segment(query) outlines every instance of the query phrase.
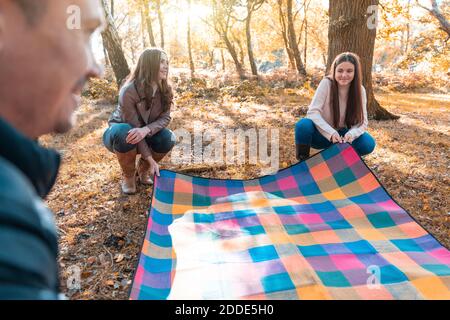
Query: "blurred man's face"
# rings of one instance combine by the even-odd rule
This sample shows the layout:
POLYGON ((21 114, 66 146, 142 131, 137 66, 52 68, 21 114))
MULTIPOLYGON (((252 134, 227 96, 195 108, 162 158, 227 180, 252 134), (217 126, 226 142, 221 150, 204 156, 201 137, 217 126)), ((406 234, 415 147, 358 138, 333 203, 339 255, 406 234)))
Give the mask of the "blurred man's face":
POLYGON ((12 0, 0 0, 0 115, 29 137, 34 138, 50 132, 63 133, 69 130, 74 124, 74 118, 73 114, 78 105, 82 88, 89 78, 98 76, 100 72, 99 67, 94 60, 89 36, 103 23, 103 13, 98 0, 48 0, 46 10, 34 25, 30 25, 18 5, 12 0), (79 28, 73 23, 76 19, 79 11, 79 28))

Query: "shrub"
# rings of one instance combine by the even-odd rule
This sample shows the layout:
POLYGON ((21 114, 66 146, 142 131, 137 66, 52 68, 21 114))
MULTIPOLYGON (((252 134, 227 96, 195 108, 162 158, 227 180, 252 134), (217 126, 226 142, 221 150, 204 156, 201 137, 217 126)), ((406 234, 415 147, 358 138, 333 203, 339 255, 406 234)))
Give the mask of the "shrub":
POLYGON ((93 78, 88 81, 87 88, 83 91, 82 95, 85 97, 96 100, 105 100, 113 103, 117 102, 118 96, 118 89, 116 83, 103 79, 93 78))

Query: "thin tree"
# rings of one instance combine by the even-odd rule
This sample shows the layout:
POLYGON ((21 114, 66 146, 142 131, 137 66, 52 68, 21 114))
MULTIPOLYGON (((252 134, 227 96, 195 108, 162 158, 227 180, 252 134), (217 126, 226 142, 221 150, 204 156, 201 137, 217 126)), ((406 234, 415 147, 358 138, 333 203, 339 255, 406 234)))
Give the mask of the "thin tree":
POLYGON ((156 10, 157 12, 160 29, 160 38, 161 48, 164 48, 165 44, 164 39, 164 29, 163 16, 161 8, 161 0, 156 0, 156 10))
POLYGON ((237 20, 245 22, 246 37, 247 51, 252 73, 254 76, 258 76, 257 68, 255 60, 254 55, 252 44, 251 29, 251 20, 253 15, 265 2, 265 0, 247 0, 240 5, 246 8, 246 15, 244 19, 235 19, 237 20))
POLYGON ((145 21, 145 17, 143 9, 141 7, 140 11, 141 23, 140 27, 141 26, 140 30, 142 41, 142 45, 144 49, 147 47, 146 42, 146 38, 145 33, 146 35, 145 28, 146 30, 145 25, 146 25, 145 21))
POLYGON ((330 0, 329 5, 328 51, 328 57, 326 70, 328 71, 334 58, 340 53, 348 51, 356 53, 361 58, 363 82, 367 95, 367 109, 369 117, 379 120, 384 119, 397 119, 399 117, 390 113, 379 105, 374 96, 372 84, 372 69, 374 48, 376 33, 376 17, 377 11, 370 11, 377 8, 378 4, 378 0, 361 0, 357 1, 351 0, 330 0))
POLYGON ((209 62, 209 66, 212 70, 214 68, 215 70, 214 55, 214 47, 213 49, 208 51, 209 62))
POLYGON ((407 19, 406 27, 402 32, 401 42, 402 42, 401 48, 402 54, 406 56, 408 53, 409 46, 410 32, 410 23, 411 17, 410 12, 411 0, 408 0, 405 14, 407 19))
POLYGON ((195 69, 192 52, 191 32, 191 22, 190 18, 191 8, 191 0, 188 0, 188 12, 187 31, 187 41, 188 47, 189 63, 191 75, 191 79, 195 77, 195 69))
POLYGON ((121 40, 115 27, 113 19, 107 5, 106 0, 102 0, 102 5, 104 10, 105 18, 105 27, 101 33, 103 44, 106 49, 118 86, 120 87, 123 81, 128 75, 130 72, 127 61, 124 54, 121 43, 121 40))
POLYGON ((287 28, 287 21, 286 23, 287 18, 285 14, 283 9, 284 5, 284 1, 282 0, 277 0, 278 12, 281 29, 281 33, 286 52, 288 56, 289 64, 289 68, 291 69, 295 69, 295 61, 294 56, 292 50, 289 45, 288 33, 287 28))
POLYGON ((141 13, 142 11, 145 18, 145 19, 147 30, 147 32, 149 36, 150 45, 153 47, 156 47, 156 43, 153 31, 152 22, 150 15, 149 6, 149 0, 142 0, 141 3, 141 13))
POLYGON ((305 69, 306 69, 307 63, 307 58, 308 38, 308 21, 307 17, 309 6, 311 2, 311 0, 305 0, 303 5, 304 17, 302 23, 299 39, 300 41, 301 39, 302 30, 304 29, 304 43, 303 47, 304 51, 303 60, 305 69))
POLYGON ((288 36, 288 40, 290 48, 291 48, 299 75, 306 77, 307 73, 303 63, 298 45, 297 40, 294 24, 293 5, 293 0, 287 0, 287 16, 288 36))
POLYGON ((110 0, 110 7, 111 17, 114 18, 115 18, 115 2, 114 0, 110 0))
POLYGON ((224 56, 223 49, 220 50, 221 55, 222 67, 222 71, 225 72, 226 70, 225 58, 224 56))
MULTIPOLYGON (((237 73, 241 79, 245 79, 244 71, 241 63, 239 60, 237 51, 230 38, 230 32, 232 15, 235 1, 231 0, 220 1, 216 0, 211 0, 212 14, 212 26, 213 28, 225 45, 232 58, 236 68, 237 73)), ((204 20, 205 23, 211 25, 210 21, 204 20)))

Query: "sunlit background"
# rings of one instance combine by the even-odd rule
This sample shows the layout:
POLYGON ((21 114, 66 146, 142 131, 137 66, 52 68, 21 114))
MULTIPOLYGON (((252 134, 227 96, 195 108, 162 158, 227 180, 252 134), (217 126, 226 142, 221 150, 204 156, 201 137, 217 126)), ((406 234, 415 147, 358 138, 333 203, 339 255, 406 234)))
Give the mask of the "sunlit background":
MULTIPOLYGON (((382 0, 379 7, 379 20, 374 58, 374 71, 399 69, 430 72, 449 72, 448 45, 444 38, 436 35, 440 32, 438 24, 427 11, 417 4, 430 7, 429 1, 399 0, 390 1, 382 0)), ((190 17, 193 60, 197 69, 222 70, 222 56, 231 71, 233 67, 233 62, 221 38, 213 27, 213 16, 212 1, 191 1, 190 6, 187 0, 167 0, 161 2, 162 27, 164 31, 164 48, 169 54, 172 67, 189 69, 187 37, 188 20, 190 17)), ((305 60, 306 70, 323 69, 326 63, 328 19, 328 0, 294 0, 295 26, 299 40, 299 47, 305 60)), ((261 72, 270 72, 279 67, 286 67, 288 62, 283 41, 277 4, 279 0, 267 0, 253 15, 251 24, 252 44, 257 65, 261 72)), ((140 52, 146 47, 150 46, 148 32, 143 18, 141 1, 123 0, 107 0, 109 7, 113 2, 114 10, 114 23, 119 33, 124 52, 130 66, 135 64, 140 52)), ((229 35, 245 68, 249 69, 246 46, 245 23, 239 20, 245 18, 245 7, 235 5, 229 35)), ((157 46, 161 46, 161 31, 155 1, 151 0, 149 4, 149 14, 157 46)), ((105 55, 100 34, 98 31, 92 39, 95 54, 98 60, 105 63, 105 55)), ((448 12, 447 1, 439 0, 438 4, 448 12)), ((247 1, 234 1, 238 4, 247 1)))

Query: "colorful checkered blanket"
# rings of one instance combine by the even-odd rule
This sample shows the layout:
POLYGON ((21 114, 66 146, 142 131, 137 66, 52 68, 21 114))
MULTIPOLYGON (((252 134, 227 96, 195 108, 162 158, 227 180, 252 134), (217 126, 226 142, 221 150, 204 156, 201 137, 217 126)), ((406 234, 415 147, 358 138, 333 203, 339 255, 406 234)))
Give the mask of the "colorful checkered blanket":
POLYGON ((220 180, 189 176, 163 169, 155 182, 147 230, 130 294, 130 299, 450 299, 450 252, 428 233, 403 209, 394 201, 350 144, 336 144, 302 162, 268 176, 250 180, 220 180))

